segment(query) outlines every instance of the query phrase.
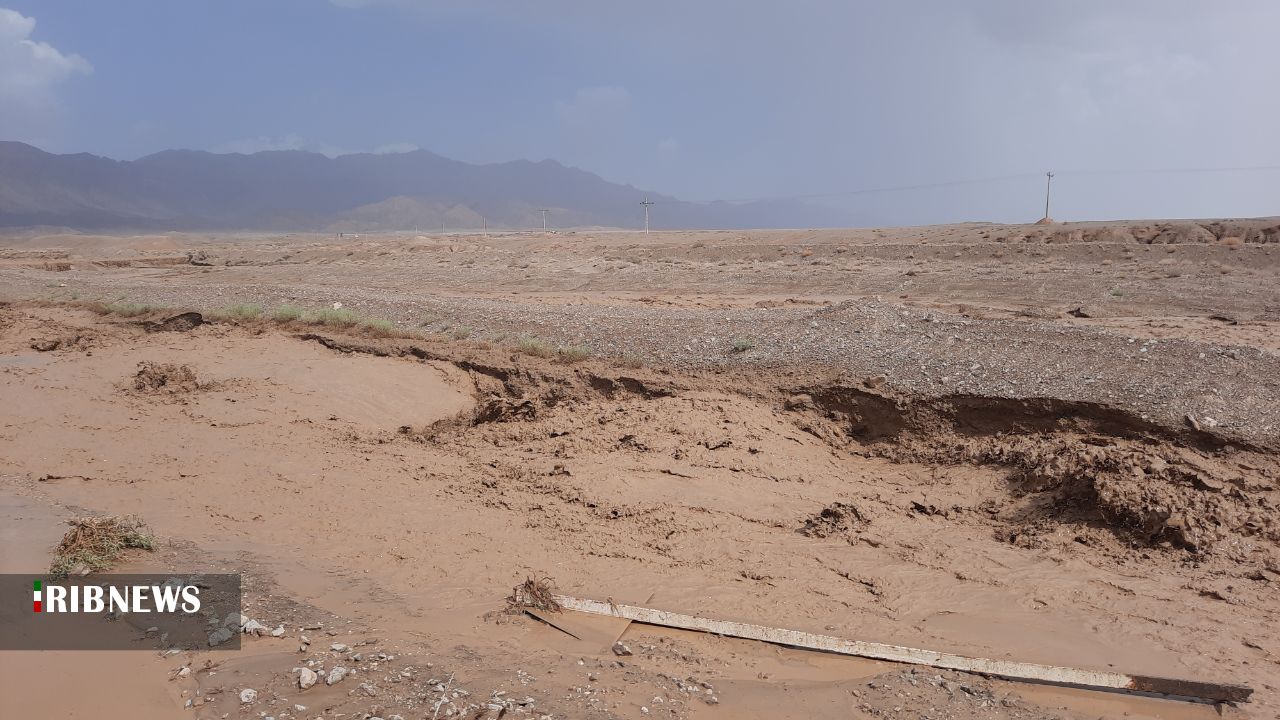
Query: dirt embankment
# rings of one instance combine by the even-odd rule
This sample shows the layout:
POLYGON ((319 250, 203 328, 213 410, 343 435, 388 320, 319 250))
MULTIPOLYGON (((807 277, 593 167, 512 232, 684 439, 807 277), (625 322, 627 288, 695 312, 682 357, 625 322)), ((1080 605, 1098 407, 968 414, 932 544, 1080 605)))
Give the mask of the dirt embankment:
POLYGON ((250 641, 253 652, 198 676, 201 718, 245 711, 272 714, 295 704, 353 714, 429 714, 434 706, 473 713, 491 704, 573 717, 652 717, 657 703, 673 717, 916 717, 943 706, 952 717, 1204 717, 1164 700, 1128 699, 1114 707, 992 680, 857 664, 785 650, 637 627, 625 631, 635 656, 620 657, 519 617, 492 618, 512 584, 535 572, 552 574, 563 591, 706 615, 991 657, 1248 682, 1260 691, 1244 716, 1267 717, 1275 708, 1277 552, 1278 465, 1274 451, 1233 440, 1211 427, 1158 423, 1126 409, 1075 400, 905 393, 884 377, 813 367, 630 368, 609 360, 544 357, 500 344, 435 336, 412 340, 364 337, 342 330, 261 323, 185 323, 178 333, 147 332, 161 317, 105 318, 62 307, 0 306, 0 387, 11 409, 0 429, 0 473, 6 489, 43 502, 143 517, 161 539, 250 574, 252 616, 287 636, 250 641), (333 670, 338 665, 360 673, 324 688, 301 690, 293 667, 333 670), (84 343, 42 352, 29 347, 39 337, 79 337, 84 343))

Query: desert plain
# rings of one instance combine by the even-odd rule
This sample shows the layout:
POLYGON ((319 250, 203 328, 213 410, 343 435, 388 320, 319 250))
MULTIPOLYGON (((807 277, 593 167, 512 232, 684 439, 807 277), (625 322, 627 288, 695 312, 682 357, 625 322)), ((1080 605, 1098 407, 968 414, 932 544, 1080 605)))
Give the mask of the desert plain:
MULTIPOLYGON (((0 236, 0 572, 43 573, 72 516, 135 515, 154 532, 155 551, 129 553, 119 571, 242 573, 247 615, 274 633, 245 635, 240 651, 0 652, 6 717, 353 718, 1273 718, 1280 715, 1280 219, 941 226, 851 230, 631 232, 94 235, 35 228, 0 236), (990 658, 1247 684, 1253 699, 1236 705, 1024 683, 564 613, 559 628, 508 608, 505 598, 526 578, 549 579, 560 593, 710 617, 990 658), (52 692, 66 673, 76 676, 77 694, 52 692), (321 679, 300 689, 300 667, 321 679)), ((145 629, 118 622, 112 631, 144 637, 145 629)))

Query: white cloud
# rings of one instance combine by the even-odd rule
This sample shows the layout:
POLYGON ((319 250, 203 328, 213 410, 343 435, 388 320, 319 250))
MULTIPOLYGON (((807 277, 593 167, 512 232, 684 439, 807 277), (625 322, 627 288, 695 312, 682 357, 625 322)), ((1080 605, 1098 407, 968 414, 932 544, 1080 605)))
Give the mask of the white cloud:
POLYGON ((325 142, 310 140, 296 133, 287 133, 281 136, 257 136, 232 140, 213 147, 211 151, 217 153, 235 153, 248 154, 271 151, 304 151, 318 153, 331 158, 351 154, 371 152, 375 154, 394 154, 411 152, 420 149, 417 145, 405 142, 384 144, 376 147, 372 150, 353 150, 336 146, 325 142))
POLYGON ((415 143, 392 143, 379 146, 373 150, 373 154, 401 154, 415 151, 421 149, 415 143))
POLYGON ((9 138, 38 135, 44 131, 44 125, 56 115, 55 86, 77 75, 87 75, 93 72, 92 65, 80 55, 63 53, 49 44, 30 39, 37 21, 8 8, 0 8, 0 133, 9 138))
POLYGON ((267 151, 301 150, 306 149, 308 143, 299 135, 291 133, 277 138, 262 136, 232 140, 214 148, 213 152, 224 153, 235 153, 250 154, 267 151))
POLYGON ((554 108, 556 114, 565 124, 576 127, 595 127, 603 124, 620 122, 630 107, 630 94, 625 88, 618 86, 596 86, 580 88, 572 101, 557 101, 554 108))

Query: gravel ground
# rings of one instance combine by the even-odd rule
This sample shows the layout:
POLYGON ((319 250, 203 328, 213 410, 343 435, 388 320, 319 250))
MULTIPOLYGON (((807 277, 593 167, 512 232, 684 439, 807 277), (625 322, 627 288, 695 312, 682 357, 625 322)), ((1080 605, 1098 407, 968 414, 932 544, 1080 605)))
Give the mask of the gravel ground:
MULTIPOLYGON (((365 316, 390 319, 399 326, 507 342, 526 335, 556 344, 588 346, 597 355, 638 358, 655 367, 730 369, 745 364, 769 367, 811 369, 824 375, 885 376, 888 386, 902 393, 922 396, 971 395, 1005 398, 1047 398, 1115 407, 1168 427, 1186 428, 1189 416, 1224 436, 1262 447, 1280 446, 1280 357, 1264 350, 1178 339, 1156 341, 1054 322, 1025 319, 984 320, 872 300, 799 307, 705 309, 629 304, 557 304, 472 297, 429 296, 354 285, 337 292, 330 287, 211 283, 196 275, 174 283, 88 272, 68 282, 82 296, 115 296, 171 307, 211 309, 238 302, 326 307, 337 301, 365 316)), ((38 273, 0 268, 5 299, 49 296, 45 274, 67 281, 68 274, 38 273)))

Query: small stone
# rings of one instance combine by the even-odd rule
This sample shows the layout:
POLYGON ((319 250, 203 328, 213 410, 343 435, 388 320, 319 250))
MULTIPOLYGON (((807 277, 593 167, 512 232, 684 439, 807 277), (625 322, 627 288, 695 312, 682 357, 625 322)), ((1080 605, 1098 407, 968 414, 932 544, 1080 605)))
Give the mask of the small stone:
POLYGON ((283 626, 278 626, 270 632, 272 637, 280 638, 285 635, 285 630, 283 626))
POLYGON ((294 704, 293 708, 295 712, 303 712, 307 710, 307 707, 299 704, 294 704))
POLYGON ((226 642, 235 636, 235 632, 228 627, 222 627, 210 634, 208 638, 208 646, 215 647, 226 642))
POLYGON ((332 643, 330 649, 334 652, 346 652, 350 649, 348 645, 341 643, 332 643))
POLYGON ((613 653, 618 656, 630 656, 634 654, 629 647, 620 641, 613 643, 612 649, 613 653))
POLYGON ((268 631, 268 628, 264 625, 255 620, 249 619, 241 628, 242 633, 253 634, 260 636, 268 631))
POLYGON ((178 671, 177 676, 181 678, 185 678, 190 676, 192 672, 190 666, 184 666, 178 671))
POLYGON ((331 669, 326 678, 326 684, 331 686, 340 681, 348 675, 349 671, 347 668, 339 666, 331 669))
POLYGON ((258 694, 256 690, 252 689, 244 689, 239 692, 239 697, 242 704, 249 704, 256 701, 258 694))
POLYGON ((300 642, 305 645, 307 645, 311 644, 311 642, 309 638, 305 635, 301 635, 300 638, 300 642))
POLYGON ((299 688, 304 690, 314 686, 318 679, 317 673, 307 668, 301 668, 300 671, 298 681, 299 688))

